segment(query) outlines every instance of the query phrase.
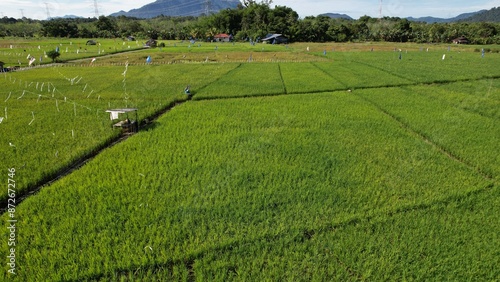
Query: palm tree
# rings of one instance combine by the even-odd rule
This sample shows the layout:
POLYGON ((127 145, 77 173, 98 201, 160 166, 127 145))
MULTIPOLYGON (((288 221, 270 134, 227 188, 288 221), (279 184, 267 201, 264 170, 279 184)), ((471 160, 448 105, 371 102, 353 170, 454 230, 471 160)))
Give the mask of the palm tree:
POLYGON ((207 30, 209 31, 206 32, 206 36, 210 38, 212 40, 213 40, 215 36, 219 33, 217 29, 218 28, 213 27, 207 30))
POLYGON ((194 28, 192 29, 191 30, 189 34, 190 34, 190 35, 193 39, 197 39, 199 37, 200 33, 199 29, 198 28, 194 28))

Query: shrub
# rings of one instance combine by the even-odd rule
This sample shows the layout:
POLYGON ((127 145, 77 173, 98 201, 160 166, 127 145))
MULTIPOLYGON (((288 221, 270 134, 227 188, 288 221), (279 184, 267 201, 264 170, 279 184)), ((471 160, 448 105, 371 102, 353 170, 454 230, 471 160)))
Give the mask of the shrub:
POLYGON ((52 50, 47 52, 47 56, 52 59, 52 62, 55 62, 56 60, 60 55, 60 53, 58 51, 52 50))

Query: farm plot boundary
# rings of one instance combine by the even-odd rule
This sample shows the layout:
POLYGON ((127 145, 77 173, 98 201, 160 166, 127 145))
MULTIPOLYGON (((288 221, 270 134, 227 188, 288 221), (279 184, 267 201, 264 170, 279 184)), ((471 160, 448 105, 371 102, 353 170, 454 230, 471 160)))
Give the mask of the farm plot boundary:
POLYGON ((409 124, 405 122, 394 114, 387 110, 383 108, 378 104, 371 100, 363 96, 355 94, 359 97, 372 105, 380 111, 401 125, 401 127, 405 129, 409 132, 414 135, 418 138, 431 145, 437 149, 442 153, 454 161, 462 164, 468 167, 472 171, 477 173, 487 180, 493 180, 494 176, 485 172, 480 168, 470 163, 465 159, 455 154, 445 147, 433 141, 431 137, 415 129, 409 124))

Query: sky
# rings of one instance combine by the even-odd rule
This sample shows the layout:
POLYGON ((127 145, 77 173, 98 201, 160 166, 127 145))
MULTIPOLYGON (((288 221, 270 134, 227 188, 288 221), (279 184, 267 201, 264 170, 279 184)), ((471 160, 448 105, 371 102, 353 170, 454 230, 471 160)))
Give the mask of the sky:
MULTIPOLYGON (((379 17, 381 10, 382 16, 399 17, 416 17, 431 16, 443 18, 451 18, 463 13, 473 12, 500 6, 500 0, 439 0, 382 0, 382 5, 380 0, 273 0, 272 5, 286 6, 295 10, 301 18, 308 16, 316 16, 323 13, 335 13, 346 14, 356 19, 364 15, 379 17)), ((16 18, 25 17, 35 19, 46 19, 48 14, 52 17, 71 15, 86 17, 95 17, 95 10, 94 0, 1 0, 0 13, 1 18, 5 16, 16 18)), ((123 10, 128 11, 132 9, 139 8, 156 0, 97 0, 98 15, 106 15, 123 10)))

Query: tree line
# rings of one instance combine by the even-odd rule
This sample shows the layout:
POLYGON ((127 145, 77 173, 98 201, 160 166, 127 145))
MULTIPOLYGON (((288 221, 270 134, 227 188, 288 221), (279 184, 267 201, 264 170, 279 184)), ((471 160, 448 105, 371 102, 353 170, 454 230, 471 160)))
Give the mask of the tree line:
POLYGON ((430 23, 416 22, 396 17, 375 18, 364 16, 357 20, 335 19, 325 16, 312 16, 301 19, 296 11, 286 6, 271 6, 272 1, 245 1, 236 9, 222 10, 218 13, 196 17, 171 17, 161 16, 151 19, 141 19, 122 16, 117 17, 81 18, 66 19, 61 18, 42 21, 23 18, 17 19, 5 17, 0 20, 0 37, 58 37, 81 38, 124 38, 130 36, 166 40, 210 40, 219 33, 232 34, 235 41, 257 41, 269 34, 279 33, 288 38, 290 42, 357 42, 372 41, 434 43, 449 43, 457 37, 466 36, 472 44, 500 44, 500 23, 485 22, 430 23))

